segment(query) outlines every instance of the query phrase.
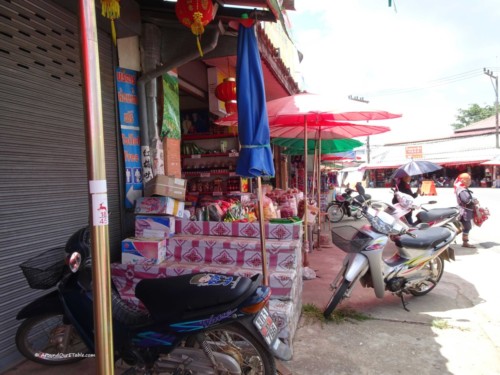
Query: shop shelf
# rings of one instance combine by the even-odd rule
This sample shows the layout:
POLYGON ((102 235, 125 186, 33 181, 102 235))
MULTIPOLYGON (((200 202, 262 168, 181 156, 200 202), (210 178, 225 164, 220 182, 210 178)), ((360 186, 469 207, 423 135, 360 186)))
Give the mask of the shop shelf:
POLYGON ((185 154, 181 154, 181 158, 186 159, 194 159, 210 157, 230 157, 230 158, 239 156, 239 152, 228 152, 224 153, 214 153, 194 154, 189 155, 185 154))
POLYGON ((212 139, 227 138, 236 138, 238 134, 229 134, 225 133, 223 134, 186 134, 182 136, 182 140, 184 141, 193 140, 212 139))

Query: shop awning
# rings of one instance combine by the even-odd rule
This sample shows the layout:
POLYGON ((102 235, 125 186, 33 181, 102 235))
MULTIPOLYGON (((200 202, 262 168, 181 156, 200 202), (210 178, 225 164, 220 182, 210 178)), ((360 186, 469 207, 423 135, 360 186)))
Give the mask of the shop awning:
POLYGON ((470 160, 472 159, 469 159, 465 160, 451 160, 435 162, 441 165, 447 167, 464 165, 473 164, 480 164, 488 160, 489 159, 476 159, 470 160))
POLYGON ((395 162, 373 163, 367 164, 364 165, 364 169, 368 170, 385 169, 395 169, 408 162, 408 160, 403 160, 405 161, 395 162))
POLYGON ((468 150, 457 152, 446 153, 441 156, 443 157, 437 157, 429 160, 439 164, 443 166, 457 166, 470 164, 473 165, 480 164, 487 161, 500 154, 498 149, 492 148, 487 148, 489 149, 468 150))

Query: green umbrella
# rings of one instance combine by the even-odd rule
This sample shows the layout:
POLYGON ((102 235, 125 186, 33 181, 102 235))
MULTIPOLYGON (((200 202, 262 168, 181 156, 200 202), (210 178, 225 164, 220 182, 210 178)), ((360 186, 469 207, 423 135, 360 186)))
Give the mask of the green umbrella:
MULTIPOLYGON (((346 139, 327 139, 321 141, 321 154, 327 154, 348 151, 363 145, 363 143, 354 139, 344 138, 346 139)), ((285 154, 292 155, 304 154, 304 139, 290 138, 275 138, 271 140, 271 143, 281 146, 288 148, 282 152, 285 154)), ((317 140, 312 139, 308 139, 307 144, 308 154, 314 154, 317 140)))

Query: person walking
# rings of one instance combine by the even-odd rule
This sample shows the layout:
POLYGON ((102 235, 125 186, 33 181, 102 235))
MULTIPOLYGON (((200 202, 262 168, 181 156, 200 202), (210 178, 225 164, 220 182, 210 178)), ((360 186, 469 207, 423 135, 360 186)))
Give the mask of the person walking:
POLYGON ((471 184, 471 176, 467 173, 461 173, 457 178, 454 183, 454 189, 458 204, 460 209, 460 213, 461 217, 460 220, 463 226, 462 240, 463 242, 462 247, 469 248, 475 248, 477 247, 469 243, 469 233, 472 228, 472 224, 474 209, 474 199, 472 195, 472 192, 468 189, 471 184))
MULTIPOLYGON (((402 177, 396 186, 397 191, 398 191, 402 193, 407 194, 415 198, 420 194, 420 187, 418 187, 417 191, 414 193, 411 188, 410 181, 411 183, 411 176, 404 176, 406 177, 402 177)), ((412 219, 413 210, 412 210, 406 214, 405 217, 408 224, 413 225, 413 217, 412 219)), ((398 203, 396 196, 394 196, 392 202, 394 204, 398 203)))

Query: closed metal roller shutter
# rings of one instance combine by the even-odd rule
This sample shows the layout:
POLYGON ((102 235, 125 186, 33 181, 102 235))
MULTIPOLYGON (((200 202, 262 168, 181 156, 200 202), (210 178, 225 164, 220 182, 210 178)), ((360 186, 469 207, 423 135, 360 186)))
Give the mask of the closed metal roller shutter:
MULTIPOLYGON (((18 324, 15 318, 16 313, 25 305, 43 292, 30 289, 18 266, 25 260, 49 248, 64 245, 70 234, 88 223, 88 203, 85 142, 77 17, 47 0, 1 0, 0 6, 0 176, 0 370, 7 368, 20 359, 13 341, 18 324)), ((111 213, 109 231, 113 259, 119 255, 121 234, 116 125, 115 121, 114 74, 111 43, 108 35, 100 33, 99 41, 102 88, 109 209, 111 213)))

